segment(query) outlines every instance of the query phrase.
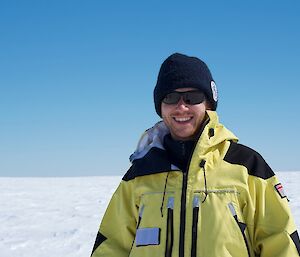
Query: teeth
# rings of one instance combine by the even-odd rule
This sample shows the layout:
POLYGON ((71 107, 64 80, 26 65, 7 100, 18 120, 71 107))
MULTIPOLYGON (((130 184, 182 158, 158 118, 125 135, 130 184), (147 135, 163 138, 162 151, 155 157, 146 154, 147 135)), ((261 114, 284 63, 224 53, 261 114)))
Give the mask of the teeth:
POLYGON ((191 119, 191 117, 182 118, 178 118, 177 116, 177 118, 175 117, 174 119, 179 122, 182 122, 187 121, 191 119))

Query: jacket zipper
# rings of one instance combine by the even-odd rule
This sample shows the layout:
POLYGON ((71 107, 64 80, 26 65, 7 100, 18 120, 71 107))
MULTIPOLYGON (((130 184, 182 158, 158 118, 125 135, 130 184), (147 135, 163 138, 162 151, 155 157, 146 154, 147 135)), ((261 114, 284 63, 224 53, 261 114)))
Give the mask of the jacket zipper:
MULTIPOLYGON (((196 143, 190 157, 185 171, 183 169, 183 179, 182 186, 181 203, 180 222, 180 229, 179 248, 179 257, 184 257, 184 249, 185 235, 185 231, 186 211, 186 197, 187 185, 187 181, 189 166, 193 156, 197 142, 196 143)), ((208 118, 202 125, 201 130, 200 128, 199 133, 198 140, 203 131, 205 126, 208 124, 209 120, 208 118)), ((185 151, 184 144, 182 150, 185 151)))
MULTIPOLYGON (((183 176, 181 202, 180 224, 180 231, 179 250, 179 257, 184 257, 184 251, 185 233, 186 213, 186 196, 187 186, 187 182, 189 167, 193 154, 190 157, 186 170, 187 171, 183 171, 183 176)), ((201 164, 205 165, 205 160, 202 160, 200 164, 203 165, 201 164)), ((202 168, 204 167, 199 166, 202 168)), ((207 191, 206 189, 205 193, 207 191)))
POLYGON ((247 239, 245 234, 246 224, 243 223, 238 221, 238 219, 236 211, 232 203, 229 203, 228 206, 231 212, 231 213, 240 229, 241 232, 246 246, 248 255, 249 257, 251 256, 250 253, 250 249, 248 244, 247 239))
POLYGON ((168 200, 168 206, 167 220, 166 239, 165 257, 171 257, 172 253, 173 244, 174 236, 173 217, 174 201, 174 197, 170 197, 168 200))
POLYGON ((195 196, 193 202, 193 214, 192 231, 192 242, 191 253, 191 257, 196 257, 197 255, 197 241, 198 223, 199 207, 200 203, 199 196, 195 196))
MULTIPOLYGON (((187 164, 186 170, 183 170, 182 192, 181 197, 181 201, 180 220, 180 230, 179 249, 179 257, 184 257, 184 248, 185 234, 186 208, 186 198, 187 184, 187 180, 189 165, 190 162, 192 157, 190 157, 190 159, 188 163, 187 164)), ((185 149, 184 144, 182 144, 182 153, 184 156, 185 149)))

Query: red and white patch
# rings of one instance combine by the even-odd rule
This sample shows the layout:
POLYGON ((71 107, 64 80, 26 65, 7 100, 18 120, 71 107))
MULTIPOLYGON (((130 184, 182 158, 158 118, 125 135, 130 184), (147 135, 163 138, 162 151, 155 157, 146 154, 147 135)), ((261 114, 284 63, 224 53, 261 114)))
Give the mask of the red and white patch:
POLYGON ((284 191, 283 187, 281 183, 280 183, 278 184, 277 184, 274 186, 276 190, 282 199, 283 198, 287 198, 287 197, 284 191))

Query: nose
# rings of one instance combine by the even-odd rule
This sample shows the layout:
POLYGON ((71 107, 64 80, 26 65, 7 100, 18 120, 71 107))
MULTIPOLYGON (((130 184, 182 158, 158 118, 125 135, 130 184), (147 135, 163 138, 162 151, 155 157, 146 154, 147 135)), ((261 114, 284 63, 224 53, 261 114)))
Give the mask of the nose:
POLYGON ((185 110, 189 108, 188 107, 186 103, 184 101, 182 97, 181 97, 178 103, 177 104, 176 108, 181 110, 185 110))

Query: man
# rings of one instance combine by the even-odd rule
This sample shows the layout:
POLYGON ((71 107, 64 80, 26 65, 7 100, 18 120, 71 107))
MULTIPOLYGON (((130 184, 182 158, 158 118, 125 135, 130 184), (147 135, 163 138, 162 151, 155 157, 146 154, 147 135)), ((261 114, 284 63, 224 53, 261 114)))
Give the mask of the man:
POLYGON ((237 143, 238 139, 218 121, 216 110, 218 98, 216 85, 206 64, 197 58, 176 53, 168 57, 161 66, 154 92, 155 111, 163 120, 144 133, 135 152, 130 158, 132 164, 113 196, 102 221, 91 257, 172 257, 193 257, 197 256, 210 257, 252 257, 256 256, 267 257, 295 257, 300 255, 300 246, 299 239, 282 186, 271 169, 260 155, 252 149, 237 143))

